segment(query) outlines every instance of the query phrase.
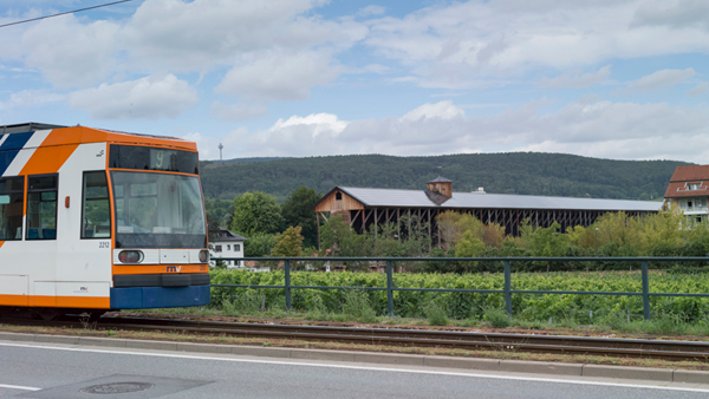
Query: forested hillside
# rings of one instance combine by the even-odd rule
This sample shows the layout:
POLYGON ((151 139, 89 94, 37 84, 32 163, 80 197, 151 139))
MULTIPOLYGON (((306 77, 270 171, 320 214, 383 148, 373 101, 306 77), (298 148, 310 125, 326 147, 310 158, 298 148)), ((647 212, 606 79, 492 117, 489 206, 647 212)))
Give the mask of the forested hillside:
POLYGON ((624 161, 590 158, 565 154, 533 153, 500 153, 496 154, 467 154, 420 157, 399 157, 379 155, 360 155, 294 158, 237 159, 225 161, 206 161, 202 163, 203 186, 207 197, 229 199, 248 191, 263 191, 282 199, 299 186, 308 186, 323 194, 336 185, 362 187, 423 189, 426 182, 440 175, 453 181, 455 191, 471 191, 482 185, 486 192, 607 198, 648 199, 662 198, 666 186, 675 167, 684 163, 673 161, 624 161))

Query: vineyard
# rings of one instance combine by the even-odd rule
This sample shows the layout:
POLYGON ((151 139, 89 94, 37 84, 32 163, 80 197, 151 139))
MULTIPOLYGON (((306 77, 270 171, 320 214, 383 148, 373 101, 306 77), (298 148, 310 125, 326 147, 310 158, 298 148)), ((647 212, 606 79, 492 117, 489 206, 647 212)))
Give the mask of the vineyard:
MULTIPOLYGON (((627 321, 640 320, 643 316, 643 306, 641 297, 561 294, 514 294, 512 300, 514 315, 517 320, 550 322, 555 321, 568 321, 580 324, 592 324, 598 322, 627 321)), ((444 313, 445 317, 460 320, 479 320, 492 310, 504 309, 503 294, 486 294, 455 292, 394 291, 394 308, 396 316, 411 318, 427 318, 433 310, 444 313)), ((609 292, 641 292, 640 272, 635 271, 590 271, 574 272, 513 273, 512 290, 604 291, 609 292)), ((385 315, 387 299, 385 291, 348 290, 292 289, 292 306, 295 311, 341 312, 354 301, 358 307, 369 308, 376 315, 385 315)), ((503 275, 499 273, 396 273, 393 284, 398 288, 440 288, 498 290, 503 288, 503 275)), ((212 305, 221 308, 252 310, 282 309, 284 305, 284 289, 213 288, 212 305)), ((709 298, 691 297, 651 297, 653 317, 667 319, 682 323, 709 323, 709 298)), ((348 272, 332 273, 308 271, 291 272, 291 284, 299 286, 356 287, 386 287, 386 277, 384 273, 361 272, 348 272)), ((709 270, 700 269, 690 272, 672 269, 668 270, 650 270, 650 293, 709 293, 709 270)), ((212 276, 212 284, 226 284, 276 286, 284 284, 284 271, 256 272, 229 270, 214 270, 212 276)))

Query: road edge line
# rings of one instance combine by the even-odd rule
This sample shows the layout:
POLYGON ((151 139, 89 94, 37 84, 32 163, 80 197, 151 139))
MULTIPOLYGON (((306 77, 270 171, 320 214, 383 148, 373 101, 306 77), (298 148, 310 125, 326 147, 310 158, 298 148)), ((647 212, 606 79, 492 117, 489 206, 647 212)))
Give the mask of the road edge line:
POLYGON ((215 353, 259 357, 314 360, 413 366, 486 371, 497 371, 587 377, 697 384, 709 385, 709 371, 692 370, 672 368, 652 368, 576 363, 514 360, 409 354, 381 353, 372 352, 278 347, 264 347, 244 345, 232 345, 116 338, 70 336, 62 335, 4 332, 0 332, 0 340, 108 347, 202 353, 215 353))

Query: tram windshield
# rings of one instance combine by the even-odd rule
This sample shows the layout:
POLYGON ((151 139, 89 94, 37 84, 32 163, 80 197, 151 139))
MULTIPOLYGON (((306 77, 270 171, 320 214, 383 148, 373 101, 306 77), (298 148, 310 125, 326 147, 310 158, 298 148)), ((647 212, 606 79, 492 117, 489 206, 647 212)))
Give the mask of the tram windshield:
POLYGON ((121 248, 204 248, 206 244, 206 226, 202 196, 198 177, 171 174, 136 172, 121 172, 115 171, 111 173, 116 217, 116 247, 121 248))

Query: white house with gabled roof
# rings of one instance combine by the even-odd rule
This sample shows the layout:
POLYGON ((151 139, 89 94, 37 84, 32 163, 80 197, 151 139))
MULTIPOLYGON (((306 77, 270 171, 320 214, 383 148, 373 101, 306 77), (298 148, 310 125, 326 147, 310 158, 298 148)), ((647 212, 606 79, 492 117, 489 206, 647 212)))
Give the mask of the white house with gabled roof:
POLYGON ((225 258, 240 258, 244 257, 244 244, 246 238, 230 231, 225 229, 209 230, 209 234, 210 266, 216 266, 218 261, 221 260, 225 263, 228 268, 244 268, 244 261, 222 260, 225 258))

